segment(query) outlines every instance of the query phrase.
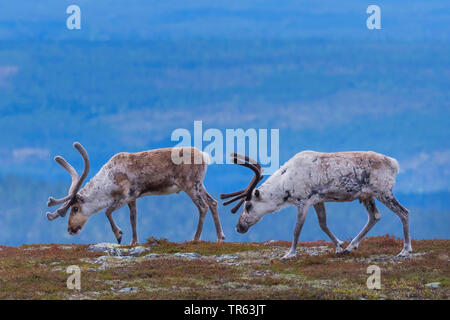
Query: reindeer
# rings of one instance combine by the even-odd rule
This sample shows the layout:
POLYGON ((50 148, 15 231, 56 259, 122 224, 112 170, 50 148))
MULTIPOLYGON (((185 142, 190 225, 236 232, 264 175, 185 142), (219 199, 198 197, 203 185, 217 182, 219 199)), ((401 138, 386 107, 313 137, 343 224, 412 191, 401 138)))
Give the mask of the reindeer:
POLYGON ((402 222, 404 235, 404 243, 403 250, 397 255, 401 257, 408 256, 412 251, 411 242, 409 232, 409 211, 396 200, 392 192, 395 182, 395 177, 399 170, 398 162, 394 159, 375 152, 351 152, 323 153, 311 151, 304 151, 297 154, 289 160, 256 190, 257 183, 263 179, 261 166, 255 161, 245 156, 232 153, 233 163, 250 168, 255 174, 248 187, 239 191, 221 195, 221 199, 233 198, 223 203, 225 205, 240 200, 230 212, 235 213, 244 202, 244 209, 240 215, 236 230, 240 233, 245 233, 265 215, 291 205, 297 206, 298 211, 292 244, 290 249, 281 259, 295 257, 297 244, 309 207, 313 206, 317 214, 320 227, 329 237, 336 247, 336 254, 348 253, 357 248, 361 240, 368 232, 381 218, 376 206, 374 198, 378 199, 398 216, 402 222), (339 202, 352 201, 357 199, 364 205, 369 215, 368 222, 361 231, 350 243, 347 248, 343 251, 344 242, 338 239, 328 228, 326 220, 325 202, 339 202))
POLYGON ((136 245, 138 241, 136 226, 137 211, 136 200, 142 196, 151 195, 164 195, 185 191, 197 207, 199 212, 199 219, 194 240, 200 239, 206 213, 210 209, 213 217, 219 243, 225 239, 222 229, 217 209, 217 201, 210 196, 204 187, 203 182, 208 162, 208 155, 195 148, 190 147, 157 149, 138 153, 120 153, 113 156, 87 184, 82 189, 81 187, 89 172, 90 161, 87 153, 80 143, 75 142, 73 146, 81 155, 84 161, 84 169, 80 178, 72 166, 60 156, 55 157, 55 161, 65 169, 71 176, 72 182, 67 196, 60 199, 49 198, 47 206, 63 205, 53 213, 47 212, 47 218, 51 220, 65 216, 68 209, 71 208, 68 223, 68 232, 72 235, 79 234, 90 216, 104 209, 118 243, 121 243, 123 233, 113 220, 112 213, 125 205, 129 207, 132 230, 132 238, 131 245, 136 245), (172 160, 172 154, 181 156, 191 160, 200 159, 200 161, 186 161, 176 165, 172 160))

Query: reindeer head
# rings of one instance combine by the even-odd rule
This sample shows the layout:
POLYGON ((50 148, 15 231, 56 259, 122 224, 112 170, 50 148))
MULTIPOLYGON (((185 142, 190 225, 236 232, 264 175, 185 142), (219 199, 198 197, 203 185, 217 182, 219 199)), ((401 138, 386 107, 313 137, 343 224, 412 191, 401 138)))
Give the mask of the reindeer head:
POLYGON ((250 227, 257 223, 265 214, 272 212, 276 209, 269 197, 264 195, 262 191, 255 189, 257 185, 263 178, 262 174, 263 170, 260 165, 254 160, 246 156, 243 156, 232 152, 231 156, 233 160, 233 163, 244 166, 252 170, 255 174, 247 188, 236 192, 225 194, 221 194, 221 199, 233 198, 223 203, 223 205, 227 205, 238 200, 241 200, 230 210, 234 215, 243 203, 244 205, 244 209, 240 215, 238 223, 236 227, 237 232, 242 233, 246 233, 250 227))
POLYGON ((84 169, 80 178, 75 169, 63 158, 59 156, 55 156, 55 161, 65 169, 71 175, 72 181, 68 194, 66 197, 59 199, 54 199, 53 197, 49 197, 47 206, 54 206, 59 204, 63 204, 59 209, 52 213, 48 212, 46 213, 48 220, 53 220, 60 216, 64 218, 70 206, 71 209, 68 224, 68 232, 72 235, 78 234, 88 219, 90 215, 89 213, 83 211, 84 198, 78 193, 89 172, 89 158, 87 153, 80 143, 76 142, 72 145, 76 148, 83 158, 84 162, 84 169))

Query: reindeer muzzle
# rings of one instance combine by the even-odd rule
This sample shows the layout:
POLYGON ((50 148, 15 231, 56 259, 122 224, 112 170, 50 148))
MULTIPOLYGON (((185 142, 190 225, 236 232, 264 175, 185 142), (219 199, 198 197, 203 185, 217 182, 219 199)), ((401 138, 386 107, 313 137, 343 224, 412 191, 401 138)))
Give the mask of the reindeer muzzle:
POLYGON ((248 226, 244 226, 240 224, 237 224, 236 229, 237 232, 243 234, 247 233, 247 232, 249 228, 248 226))
POLYGON ((78 226, 74 228, 68 228, 68 231, 70 235, 78 235, 81 231, 82 227, 80 226, 78 226))

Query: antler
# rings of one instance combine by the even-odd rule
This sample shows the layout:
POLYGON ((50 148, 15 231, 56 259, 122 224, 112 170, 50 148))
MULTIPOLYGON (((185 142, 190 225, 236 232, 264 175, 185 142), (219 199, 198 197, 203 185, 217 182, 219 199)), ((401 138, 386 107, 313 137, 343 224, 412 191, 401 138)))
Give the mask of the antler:
POLYGON ((49 220, 53 220, 60 216, 64 217, 68 209, 74 202, 76 195, 80 189, 89 172, 90 164, 89 158, 87 152, 80 143, 76 142, 73 145, 78 151, 81 155, 84 161, 84 169, 80 178, 75 169, 63 158, 59 156, 55 156, 55 161, 65 169, 70 174, 72 178, 72 182, 67 196, 63 198, 57 199, 52 198, 54 197, 49 197, 47 204, 47 206, 54 206, 63 203, 65 204, 53 213, 47 212, 47 217, 49 220))
POLYGON ((240 199, 240 200, 231 210, 232 213, 236 213, 245 200, 246 201, 252 200, 251 199, 253 191, 257 185, 263 178, 262 174, 263 170, 259 164, 254 160, 246 156, 241 155, 236 153, 230 153, 233 160, 233 163, 244 166, 251 169, 255 174, 247 188, 243 189, 239 191, 220 195, 221 199, 226 199, 231 197, 235 197, 223 203, 224 207, 225 206, 236 201, 240 199))

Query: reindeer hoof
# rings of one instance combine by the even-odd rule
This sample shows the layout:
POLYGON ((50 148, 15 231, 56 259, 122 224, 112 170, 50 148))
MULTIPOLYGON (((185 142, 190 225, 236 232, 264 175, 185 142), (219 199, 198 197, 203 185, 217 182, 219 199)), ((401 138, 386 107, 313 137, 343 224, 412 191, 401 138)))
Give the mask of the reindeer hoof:
POLYGON ((341 253, 344 254, 348 254, 353 251, 357 249, 358 249, 359 244, 354 245, 350 244, 351 245, 348 245, 346 249, 341 253))
POLYGON ((116 237, 118 244, 121 244, 123 232, 120 230, 118 231, 119 235, 120 236, 116 237))
POLYGON ((349 255, 348 254, 353 250, 349 250, 347 247, 345 250, 342 250, 338 252, 336 250, 336 255, 339 256, 349 255))
POLYGON ((296 251, 292 252, 293 251, 289 251, 289 252, 284 255, 284 256, 279 259, 281 260, 285 260, 290 259, 296 257, 296 251))
POLYGON ((411 257, 412 253, 412 251, 409 251, 405 249, 404 249, 395 257, 402 258, 407 258, 411 257))
POLYGON ((339 255, 343 253, 344 249, 341 247, 336 247, 336 253, 335 251, 336 255, 339 255))

